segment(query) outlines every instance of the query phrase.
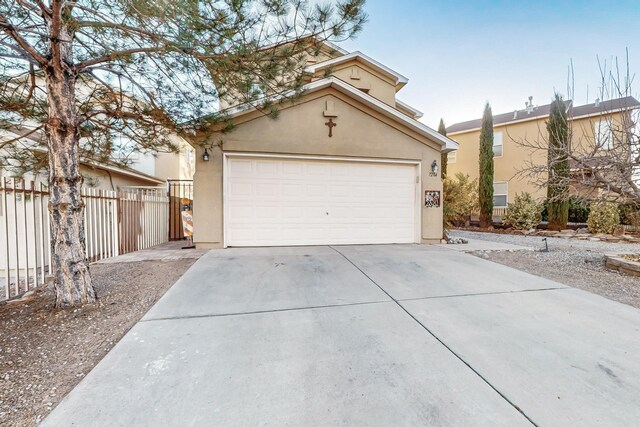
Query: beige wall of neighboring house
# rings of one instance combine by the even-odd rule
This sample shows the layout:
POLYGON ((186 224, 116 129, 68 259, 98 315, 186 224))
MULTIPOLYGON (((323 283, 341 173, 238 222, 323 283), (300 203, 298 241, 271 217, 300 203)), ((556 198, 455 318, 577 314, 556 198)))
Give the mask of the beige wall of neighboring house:
MULTIPOLYGON (((522 110, 512 114, 518 117, 506 123, 494 124, 494 153, 502 151, 500 155, 494 154, 494 196, 505 194, 506 198, 493 200, 511 203, 517 193, 528 192, 539 200, 545 199, 547 191, 538 180, 524 173, 532 165, 546 165, 548 132, 546 126, 549 113, 539 114, 534 110, 532 114, 522 110), (527 146, 531 144, 538 145, 543 149, 533 149, 527 146), (502 144, 500 149, 498 144, 499 140, 502 144)), ((479 144, 480 130, 475 122, 463 130, 448 132, 449 137, 459 143, 458 149, 448 154, 448 175, 453 176, 457 173, 468 174, 472 179, 479 177, 479 144)), ((618 129, 622 123, 621 114, 626 114, 618 111, 610 112, 605 111, 584 116, 569 116, 572 149, 578 151, 592 150, 595 139, 595 128, 600 122, 613 130, 618 129)), ((464 127, 464 123, 451 125, 448 129, 464 127)), ((498 203, 493 207, 503 207, 505 203, 498 203)), ((588 105, 574 108, 578 111, 588 105)))
POLYGON ((124 187, 139 186, 154 186, 163 185, 164 181, 160 179, 143 174, 135 170, 127 168, 108 168, 97 166, 81 165, 80 170, 84 178, 84 187, 106 190, 112 190, 116 191, 124 187))
POLYGON ((181 138, 175 136, 174 139, 179 148, 179 153, 158 153, 155 159, 155 169, 154 176, 162 179, 187 180, 193 179, 195 171, 195 152, 194 148, 181 138))

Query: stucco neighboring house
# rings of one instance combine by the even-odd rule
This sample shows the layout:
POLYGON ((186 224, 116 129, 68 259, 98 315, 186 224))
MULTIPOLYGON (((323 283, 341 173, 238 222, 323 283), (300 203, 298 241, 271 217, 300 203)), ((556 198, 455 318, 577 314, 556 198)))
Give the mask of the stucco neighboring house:
POLYGON ((422 113, 395 98, 396 94, 408 83, 408 79, 396 71, 359 52, 350 53, 325 43, 317 56, 308 58, 306 70, 307 83, 302 96, 294 102, 281 104, 278 119, 271 118, 249 106, 230 106, 226 112, 233 120, 235 128, 226 134, 218 126, 194 137, 197 165, 194 180, 194 241, 198 248, 217 248, 231 246, 258 246, 390 243, 437 243, 442 238, 442 209, 439 199, 442 189, 439 166, 441 153, 457 149, 457 144, 417 120, 422 113), (429 206, 425 206, 425 195, 429 198, 429 206))
MULTIPOLYGON (((546 198, 546 190, 528 177, 518 172, 533 165, 547 165, 547 150, 533 150, 525 146, 531 143, 539 143, 544 149, 548 136, 546 122, 549 118, 550 104, 535 107, 530 100, 527 109, 494 115, 494 208, 503 208, 513 201, 517 193, 528 192, 540 201, 546 198)), ((594 141, 600 140, 603 145, 603 150, 607 150, 607 144, 613 144, 612 133, 620 123, 628 121, 622 119, 622 115, 640 107, 640 103, 633 96, 575 106, 572 101, 565 101, 571 133, 571 150, 583 150, 592 148, 594 141)), ((473 179, 479 177, 479 137, 482 118, 458 123, 447 127, 447 136, 459 143, 458 149, 448 154, 448 175, 452 176, 459 172, 467 174, 473 179)))
MULTIPOLYGON (((148 186, 160 186, 166 184, 167 179, 192 179, 195 171, 195 151, 188 143, 178 136, 174 136, 175 143, 179 148, 179 153, 133 154, 129 156, 130 163, 127 167, 117 162, 99 162, 81 161, 80 170, 84 178, 84 187, 106 190, 118 190, 125 187, 148 186)), ((36 176, 28 174, 23 177, 27 180, 35 180, 46 184, 47 178, 43 173, 36 176)), ((5 138, 11 139, 17 137, 20 133, 4 131, 0 136, 0 142, 5 138)), ((11 177, 11 172, 0 170, 0 177, 11 177)), ((41 138, 41 134, 37 133, 29 136, 26 140, 41 138)))

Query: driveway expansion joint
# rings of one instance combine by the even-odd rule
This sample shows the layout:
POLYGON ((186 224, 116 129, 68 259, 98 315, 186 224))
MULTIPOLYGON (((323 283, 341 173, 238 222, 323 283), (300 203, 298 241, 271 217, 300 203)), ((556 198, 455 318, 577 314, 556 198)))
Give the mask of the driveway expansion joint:
POLYGON ((183 320, 205 318, 230 317, 237 316, 263 314, 284 312, 309 310, 340 307, 344 307, 390 303, 395 302, 391 300, 381 300, 379 301, 371 301, 350 303, 322 305, 317 306, 297 307, 267 310, 261 310, 245 312, 210 314, 193 315, 173 316, 142 319, 138 322, 143 323, 158 321, 177 320, 183 320))
POLYGON ((407 301, 414 301, 432 299, 442 299, 447 298, 466 297, 492 295, 514 294, 518 293, 541 292, 547 291, 562 290, 569 290, 573 288, 568 287, 565 286, 561 287, 555 287, 535 289, 514 290, 508 291, 486 292, 473 293, 463 294, 454 294, 448 295, 432 296, 409 298, 397 299, 396 301, 402 302, 407 301))
POLYGON ((529 422, 535 427, 539 427, 522 409, 509 399, 506 395, 501 392, 486 378, 479 372, 468 362, 458 354, 424 324, 412 314, 396 299, 380 285, 375 281, 356 264, 344 254, 333 246, 328 246, 339 254, 356 269, 358 270, 368 279, 383 292, 402 310, 424 329, 428 333, 450 352, 450 353, 464 364, 484 382, 517 411, 529 422))

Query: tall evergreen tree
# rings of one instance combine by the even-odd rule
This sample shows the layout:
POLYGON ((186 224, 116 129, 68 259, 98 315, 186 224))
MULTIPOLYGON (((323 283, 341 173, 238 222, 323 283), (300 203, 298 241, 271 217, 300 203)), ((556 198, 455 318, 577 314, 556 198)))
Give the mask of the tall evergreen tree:
POLYGON ((26 170, 47 170, 49 175, 52 263, 57 306, 72 306, 94 302, 96 298, 85 253, 84 224, 84 203, 81 196, 83 180, 79 166, 80 160, 109 161, 138 152, 178 151, 169 134, 193 135, 210 124, 228 119, 214 109, 220 100, 248 102, 271 114, 278 112, 270 97, 262 97, 254 93, 293 95, 299 93, 304 83, 305 58, 317 51, 323 40, 340 41, 359 31, 366 18, 363 10, 364 0, 335 0, 318 4, 302 0, 163 1, 133 0, 0 0, 0 129, 19 133, 17 138, 0 141, 0 167, 10 167, 22 173, 26 170), (42 137, 26 140, 31 134, 42 137), (262 91, 250 90, 256 84, 262 91))
POLYGON ((568 192, 569 171, 568 148, 569 133, 566 107, 561 95, 556 93, 550 108, 550 116, 546 124, 548 132, 548 178, 547 182, 548 216, 548 226, 550 230, 561 230, 567 227, 569 209, 568 192))
MULTIPOLYGON (((443 179, 446 178, 447 174, 448 161, 448 157, 447 153, 442 153, 441 156, 441 175, 443 179)), ((447 134, 445 124, 442 118, 441 117, 440 122, 438 127, 438 131, 442 136, 447 136, 447 134)))
POLYGON ((492 226, 493 200, 493 183, 494 171, 493 148, 493 120, 492 111, 489 103, 487 101, 484 111, 480 136, 479 161, 479 196, 480 218, 480 227, 487 227, 492 226))

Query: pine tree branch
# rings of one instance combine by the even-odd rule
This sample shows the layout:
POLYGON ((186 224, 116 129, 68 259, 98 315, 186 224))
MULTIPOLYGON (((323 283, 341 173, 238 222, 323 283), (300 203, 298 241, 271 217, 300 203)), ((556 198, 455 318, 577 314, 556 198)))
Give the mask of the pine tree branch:
POLYGON ((35 133, 44 127, 44 125, 41 125, 29 131, 14 138, 7 140, 1 140, 0 143, 0 149, 2 149, 9 145, 19 141, 26 138, 35 133))
POLYGON ((25 39, 19 34, 15 28, 7 19, 4 15, 0 14, 0 29, 17 43, 20 48, 22 49, 24 54, 29 55, 37 62, 42 65, 46 64, 46 58, 42 55, 25 39))
POLYGON ((111 62, 116 59, 129 56, 138 53, 151 53, 163 51, 167 47, 163 46, 157 47, 145 47, 128 49, 119 51, 115 51, 107 55, 88 60, 76 66, 76 70, 80 71, 86 68, 107 62, 111 62))
POLYGON ((153 40, 159 40, 163 38, 156 32, 148 31, 138 27, 133 27, 128 25, 111 22, 89 21, 77 21, 76 24, 77 28, 107 28, 119 30, 126 33, 130 33, 143 35, 149 37, 153 40))

